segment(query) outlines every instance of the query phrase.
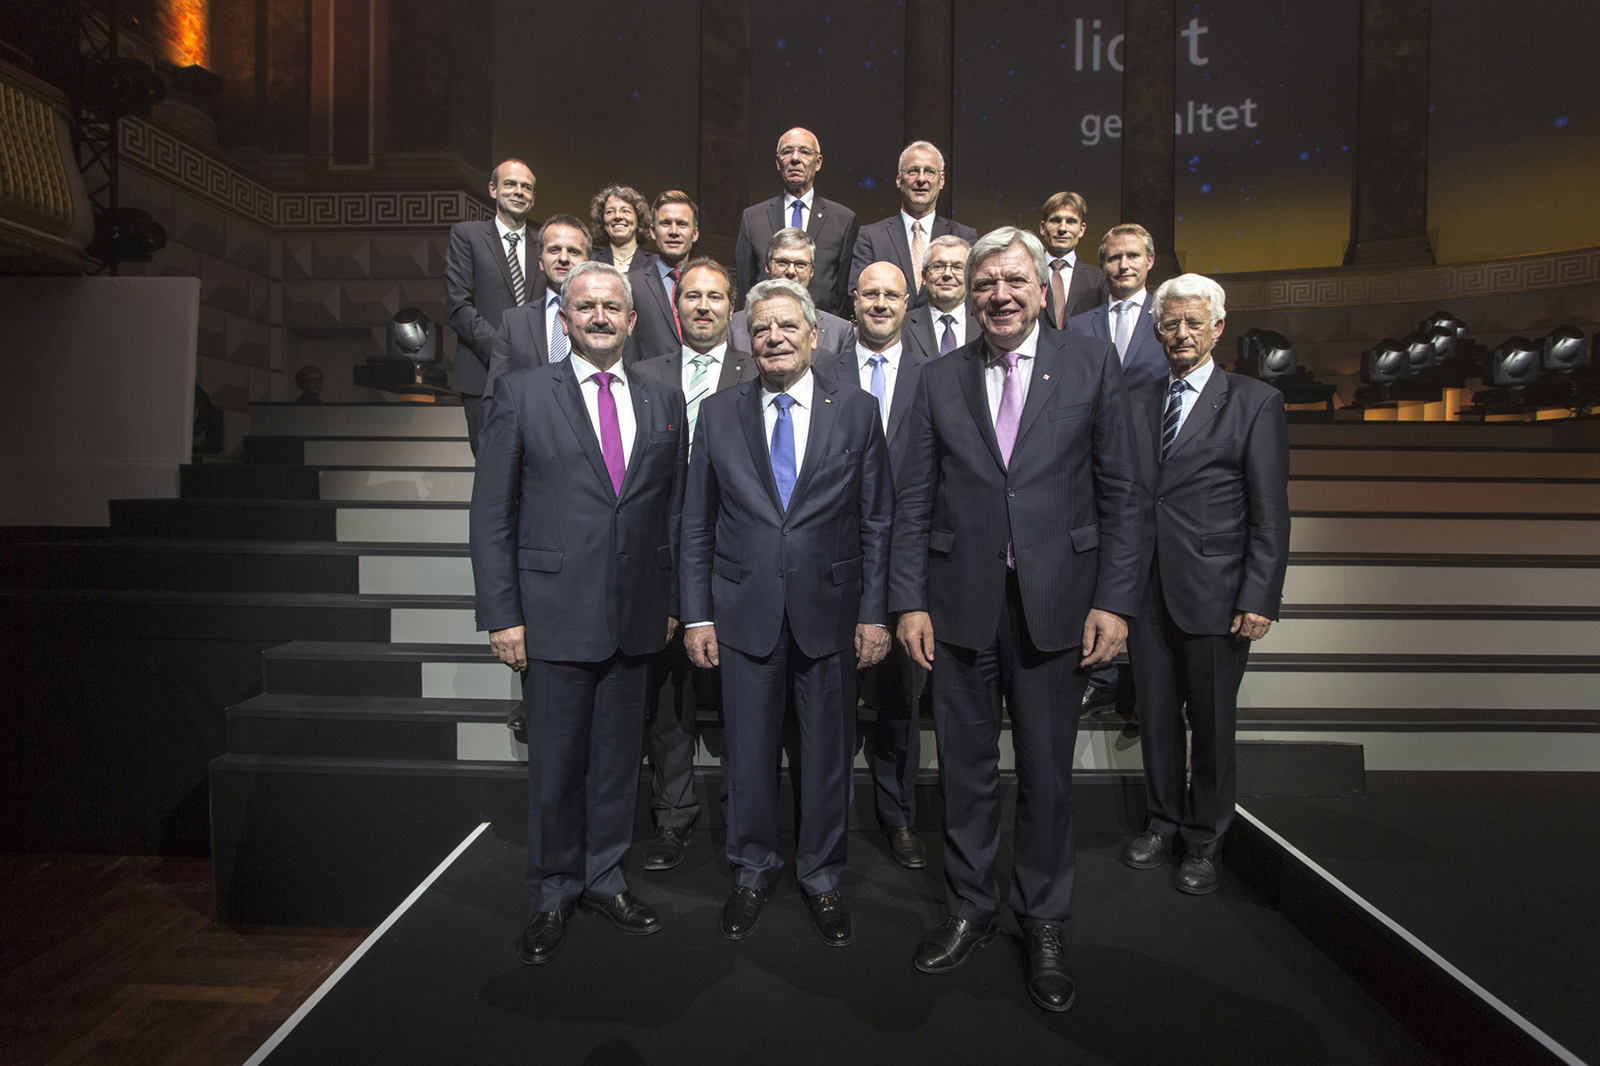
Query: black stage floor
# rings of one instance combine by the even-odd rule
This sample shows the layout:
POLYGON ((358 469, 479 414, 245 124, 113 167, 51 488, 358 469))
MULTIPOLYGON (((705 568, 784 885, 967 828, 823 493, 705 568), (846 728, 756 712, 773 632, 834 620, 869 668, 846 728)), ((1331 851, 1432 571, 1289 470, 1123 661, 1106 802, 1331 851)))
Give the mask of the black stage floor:
POLYGON ((1347 799, 1249 798, 1240 806, 1582 1061, 1600 1063, 1600 783, 1597 773, 1437 772, 1367 772, 1367 796, 1347 799))
POLYGON ((1017 941, 1004 936, 949 975, 921 975, 909 962, 920 937, 942 918, 942 877, 936 857, 924 871, 905 871, 890 861, 880 835, 853 832, 845 890, 854 917, 855 943, 841 950, 822 944, 792 886, 775 895, 753 936, 735 944, 719 938, 716 922, 730 885, 719 832, 696 834, 683 865, 662 875, 633 874, 635 892, 660 910, 666 928, 651 938, 626 938, 596 916, 578 915, 558 958, 540 968, 520 965, 513 945, 529 913, 519 842, 496 838, 493 826, 473 841, 270 1052, 268 1066, 358 1062, 413 1063, 668 1064, 937 1063, 1302 1064, 1420 1063, 1434 1061, 1364 991, 1226 869, 1216 895, 1193 899, 1170 888, 1172 870, 1136 872, 1119 863, 1120 835, 1080 834, 1076 906, 1068 934, 1078 998, 1067 1014, 1044 1013, 1027 1001, 1017 941))

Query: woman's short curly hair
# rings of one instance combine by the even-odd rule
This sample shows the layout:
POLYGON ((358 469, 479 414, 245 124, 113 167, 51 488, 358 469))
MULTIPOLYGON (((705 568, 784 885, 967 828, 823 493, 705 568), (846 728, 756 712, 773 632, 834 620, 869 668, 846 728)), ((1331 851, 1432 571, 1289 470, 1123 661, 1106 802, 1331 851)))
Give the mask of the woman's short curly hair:
POLYGON ((590 214, 593 225, 594 241, 599 245, 610 244, 603 223, 605 205, 610 198, 616 198, 628 203, 633 209, 638 221, 636 238, 642 242, 644 234, 648 233, 652 224, 652 214, 647 200, 637 191, 631 187, 612 183, 595 195, 591 202, 590 214))

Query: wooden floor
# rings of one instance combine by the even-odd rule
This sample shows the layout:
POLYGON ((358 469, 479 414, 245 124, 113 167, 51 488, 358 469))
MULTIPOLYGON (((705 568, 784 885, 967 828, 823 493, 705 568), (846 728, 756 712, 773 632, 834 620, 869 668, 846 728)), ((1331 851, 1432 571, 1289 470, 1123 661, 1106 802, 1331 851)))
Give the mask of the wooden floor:
POLYGON ((87 855, 0 854, 0 1063, 33 1066, 88 1064, 239 1066, 332 972, 362 940, 366 930, 249 931, 213 923, 210 861, 87 855))

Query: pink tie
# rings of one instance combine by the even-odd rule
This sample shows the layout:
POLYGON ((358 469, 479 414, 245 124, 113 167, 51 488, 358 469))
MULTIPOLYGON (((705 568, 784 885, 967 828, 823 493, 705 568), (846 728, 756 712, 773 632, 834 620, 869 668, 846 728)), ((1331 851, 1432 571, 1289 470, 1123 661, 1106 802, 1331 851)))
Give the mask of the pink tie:
MULTIPOLYGON (((1018 370, 1020 355, 1014 352, 1005 354, 1006 372, 1001 399, 995 423, 995 430, 1003 460, 1008 469, 1018 432, 1023 403, 1022 396, 1022 378, 1018 370)), ((1008 568, 1015 569, 1015 557, 1012 545, 1008 540, 1006 558, 1008 568)))
POLYGON ((609 388, 616 376, 608 372, 598 372, 593 376, 599 387, 598 398, 601 450, 615 492, 619 497, 625 474, 625 465, 616 402, 609 388))

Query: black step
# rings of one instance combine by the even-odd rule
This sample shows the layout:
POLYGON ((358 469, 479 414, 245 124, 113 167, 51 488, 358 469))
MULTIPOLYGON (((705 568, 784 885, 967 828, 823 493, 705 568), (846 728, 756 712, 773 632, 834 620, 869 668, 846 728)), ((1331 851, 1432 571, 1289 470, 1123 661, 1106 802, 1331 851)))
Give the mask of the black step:
POLYGON ((143 499, 110 501, 111 527, 118 535, 136 537, 260 540, 336 541, 336 505, 319 501, 278 500, 143 499))
POLYGON ((244 437, 241 453, 242 460, 247 464, 280 465, 298 465, 304 463, 304 437, 251 436, 244 437))
POLYGON ((228 709, 228 749, 232 754, 367 759, 451 761, 457 757, 456 723, 465 722, 504 724, 516 700, 459 700, 358 696, 313 696, 270 693, 258 696, 228 709))
POLYGON ((220 463, 188 464, 180 468, 180 496, 187 498, 226 499, 297 499, 314 500, 319 498, 318 470, 300 465, 273 465, 250 463, 220 463))
POLYGON ((421 663, 426 662, 497 663, 497 659, 486 645, 408 644, 325 642, 298 641, 271 649, 263 657, 264 690, 269 693, 338 696, 371 696, 417 698, 422 696, 421 663))
POLYGON ((359 588, 359 557, 351 552, 329 552, 327 542, 225 542, 169 540, 154 541, 108 538, 57 544, 20 544, 4 553, 0 566, 0 587, 68 589, 132 589, 194 591, 356 593, 359 588))

